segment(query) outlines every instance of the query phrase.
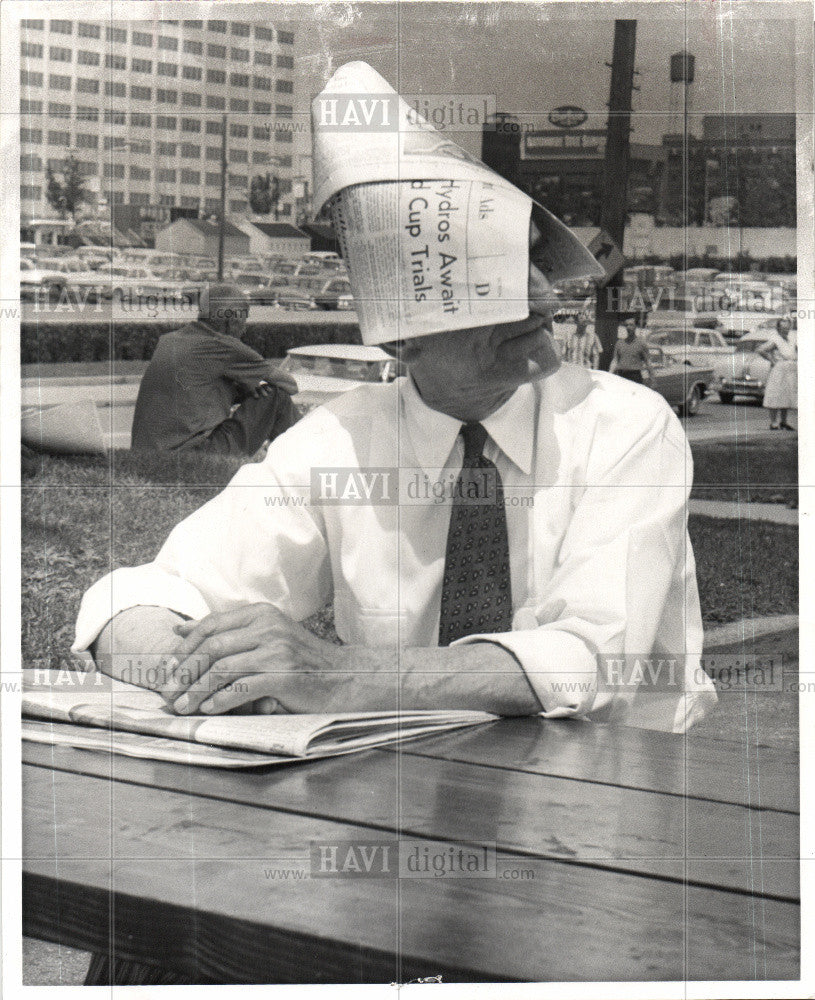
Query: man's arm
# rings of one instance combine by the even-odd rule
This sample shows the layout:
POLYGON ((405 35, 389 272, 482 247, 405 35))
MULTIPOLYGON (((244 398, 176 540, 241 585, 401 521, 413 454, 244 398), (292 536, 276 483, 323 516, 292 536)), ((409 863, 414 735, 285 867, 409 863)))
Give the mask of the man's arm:
POLYGON ((610 364, 609 371, 610 373, 614 373, 616 371, 618 363, 618 341, 614 347, 610 364))
POLYGON ((264 358, 253 349, 235 338, 231 338, 227 341, 213 339, 210 348, 218 357, 223 376, 234 383, 245 393, 250 394, 255 392, 262 381, 283 390, 291 395, 298 391, 297 382, 272 362, 264 358))

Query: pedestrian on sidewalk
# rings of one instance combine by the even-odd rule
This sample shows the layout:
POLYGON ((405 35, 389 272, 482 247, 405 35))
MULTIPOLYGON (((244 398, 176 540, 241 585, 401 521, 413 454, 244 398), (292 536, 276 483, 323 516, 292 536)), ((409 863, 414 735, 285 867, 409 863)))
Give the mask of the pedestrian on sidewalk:
POLYGON ((588 317, 584 314, 580 314, 576 319, 574 328, 567 333, 564 345, 564 360, 568 363, 591 369, 598 369, 601 352, 601 346, 593 325, 589 325, 588 317))
POLYGON ((200 298, 198 320, 161 337, 139 387, 132 428, 132 449, 168 451, 197 450, 212 453, 252 457, 262 446, 294 425, 298 415, 291 398, 297 391, 297 382, 240 340, 246 332, 249 305, 243 290, 227 282, 206 286, 200 298))
POLYGON ((642 372, 643 368, 647 370, 649 381, 653 381, 653 371, 647 345, 643 339, 637 336, 636 320, 632 317, 624 320, 625 336, 616 342, 609 371, 634 382, 644 384, 642 372))
POLYGON ((797 409, 797 338, 789 318, 781 316, 776 323, 776 330, 758 350, 758 354, 770 362, 771 368, 767 380, 763 402, 764 408, 770 409, 770 429, 795 430, 787 421, 788 409, 797 409))

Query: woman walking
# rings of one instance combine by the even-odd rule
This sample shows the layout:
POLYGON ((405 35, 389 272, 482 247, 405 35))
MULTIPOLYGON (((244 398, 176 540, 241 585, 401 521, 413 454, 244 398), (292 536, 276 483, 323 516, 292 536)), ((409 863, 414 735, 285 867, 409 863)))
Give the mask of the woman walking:
POLYGON ((776 333, 773 333, 756 353, 770 361, 771 367, 767 380, 763 402, 764 408, 770 409, 770 429, 795 430, 787 422, 787 413, 789 409, 797 409, 797 339, 789 319, 783 316, 776 323, 776 333))

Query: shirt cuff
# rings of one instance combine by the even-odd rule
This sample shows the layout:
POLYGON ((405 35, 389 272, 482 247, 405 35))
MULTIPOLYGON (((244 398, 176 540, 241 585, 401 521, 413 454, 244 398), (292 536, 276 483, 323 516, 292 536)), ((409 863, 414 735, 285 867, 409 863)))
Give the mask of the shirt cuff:
POLYGON ((451 646, 487 641, 500 646, 512 654, 520 664, 534 692, 543 708, 541 715, 547 718, 556 718, 585 714, 593 707, 597 693, 597 660, 583 640, 571 633, 557 628, 542 628, 466 636, 453 642, 451 646))
POLYGON ((192 584, 161 569, 153 564, 139 567, 118 569, 100 580, 87 591, 82 600, 77 620, 73 652, 81 652, 88 649, 106 625, 120 612, 136 606, 154 606, 163 607, 195 620, 209 614, 210 609, 200 593, 192 584))

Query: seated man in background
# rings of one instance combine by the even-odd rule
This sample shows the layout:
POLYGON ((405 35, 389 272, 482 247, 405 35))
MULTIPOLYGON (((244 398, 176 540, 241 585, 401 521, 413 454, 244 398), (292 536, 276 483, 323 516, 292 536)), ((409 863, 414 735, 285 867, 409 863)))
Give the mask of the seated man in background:
POLYGON ((290 396, 297 392, 296 382, 240 340, 246 331, 249 304, 241 289, 227 282, 205 287, 199 302, 198 320, 159 338, 158 344, 140 385, 133 421, 131 448, 138 450, 180 451, 193 449, 212 453, 250 457, 266 442, 273 439, 293 425, 298 415, 290 396))

